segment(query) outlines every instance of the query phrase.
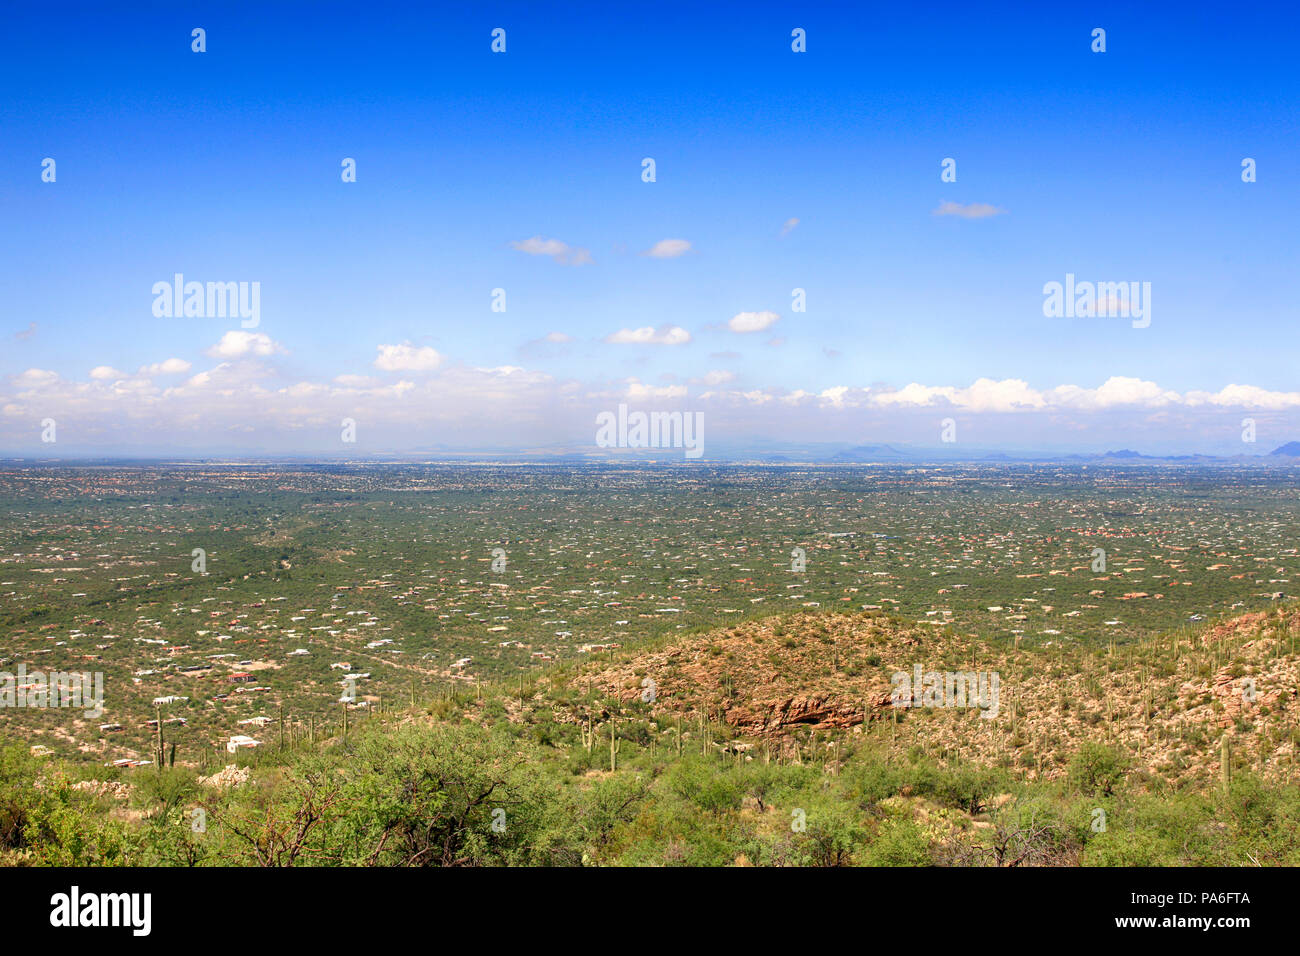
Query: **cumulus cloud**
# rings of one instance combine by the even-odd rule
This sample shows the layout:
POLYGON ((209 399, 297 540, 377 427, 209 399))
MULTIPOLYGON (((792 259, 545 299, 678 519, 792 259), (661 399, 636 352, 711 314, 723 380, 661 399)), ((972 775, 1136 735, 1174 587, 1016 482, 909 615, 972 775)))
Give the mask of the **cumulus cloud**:
POLYGON ((991 217, 1007 213, 1004 209, 985 203, 975 203, 963 204, 950 201, 943 201, 931 214, 938 216, 953 216, 969 219, 979 219, 991 217))
POLYGON ((211 357, 226 360, 230 360, 248 357, 266 357, 286 350, 264 333, 239 330, 232 330, 225 333, 219 342, 204 353, 211 357))
POLYGON ((777 313, 769 311, 761 311, 757 312, 741 312, 732 317, 727 324, 728 328, 733 332, 745 334, 764 331, 774 324, 780 318, 777 313))
MULTIPOLYGON (((106 365, 76 381, 39 367, 0 377, 0 448, 32 448, 32 422, 48 417, 75 423, 79 442, 113 448, 182 446, 211 449, 214 435, 240 435, 231 447, 252 449, 335 448, 339 420, 348 416, 364 422, 367 442, 387 433, 387 443, 368 450, 462 447, 540 448, 549 444, 589 445, 591 414, 625 401, 707 410, 716 434, 755 435, 794 441, 842 441, 868 432, 924 442, 939 418, 954 413, 964 422, 979 421, 979 433, 991 441, 1060 443, 1062 434, 1136 447, 1180 437, 1188 450, 1206 450, 1206 444, 1231 447, 1242 414, 1254 415, 1280 441, 1300 435, 1300 391, 1280 391, 1243 383, 1182 393, 1136 377, 1113 376, 1093 385, 1032 385, 1023 379, 983 377, 957 384, 912 382, 899 386, 845 382, 802 387, 738 386, 734 372, 715 368, 689 379, 662 377, 653 384, 625 378, 595 385, 560 379, 513 364, 479 368, 449 364, 431 348, 405 343, 378 347, 377 370, 413 374, 398 376, 347 373, 319 380, 288 378, 284 369, 243 358, 249 350, 174 384, 156 383, 146 375, 125 375, 106 365)), ((633 342, 676 341, 672 328, 625 331, 633 342)))
POLYGON ((589 264, 593 261, 588 249, 574 247, 558 239, 535 236, 529 239, 509 242, 512 248, 532 256, 548 256, 559 264, 579 266, 589 264))
POLYGON ((187 372, 193 367, 190 362, 182 359, 173 357, 167 359, 162 362, 143 366, 139 369, 137 374, 145 376, 179 374, 187 372))
POLYGON ((172 395, 188 394, 193 390, 211 388, 224 397, 228 397, 242 389, 252 387, 261 380, 273 378, 275 373, 258 363, 225 361, 220 363, 210 369, 198 373, 185 381, 182 386, 176 386, 166 390, 165 394, 172 395))
POLYGON ((184 446, 210 450, 220 434, 237 434, 233 447, 274 450, 292 447, 322 449, 337 447, 338 421, 347 416, 365 423, 368 438, 386 433, 391 447, 410 448, 422 441, 455 441, 462 444, 482 443, 490 436, 501 443, 539 441, 565 407, 567 386, 543 374, 509 366, 487 369, 452 367, 433 377, 393 382, 353 375, 336 381, 282 380, 276 371, 250 362, 224 362, 165 389, 145 379, 68 381, 40 368, 0 379, 0 448, 23 447, 32 441, 31 423, 49 417, 75 423, 79 443, 116 448, 184 446))
POLYGON ((378 346, 378 355, 373 364, 377 368, 386 371, 431 371, 436 369, 442 364, 443 358, 437 351, 430 347, 417 347, 407 343, 400 344, 382 344, 378 346))
POLYGON ((691 244, 688 240, 680 239, 663 239, 654 244, 651 248, 643 252, 642 255, 654 258, 674 258, 682 256, 691 250, 691 244))
MULTIPOLYGON (((1240 409, 1279 410, 1300 408, 1300 392, 1275 392, 1253 386, 1229 385, 1217 392, 1191 391, 1183 394, 1161 387, 1156 383, 1130 377, 1114 376, 1093 389, 1069 384, 1038 390, 1023 380, 979 378, 967 386, 930 385, 914 382, 901 387, 859 387, 840 385, 822 389, 817 398, 830 407, 890 410, 942 408, 977 414, 1007 414, 1044 411, 1055 412, 1099 413, 1117 409, 1157 411, 1178 408, 1193 409, 1206 406, 1240 409)), ((713 392, 744 402, 770 402, 770 392, 713 392)), ((785 401, 807 401, 812 393, 797 390, 787 393, 785 401)))
POLYGON ((54 384, 60 380, 58 374, 50 370, 35 368, 30 368, 14 377, 15 384, 21 388, 37 388, 54 384))
POLYGON ((333 379, 334 383, 345 388, 364 388, 376 383, 376 379, 370 376, 353 374, 340 374, 333 379))
POLYGON ((844 407, 846 397, 849 393, 848 387, 844 386, 836 386, 822 391, 819 397, 826 403, 834 407, 839 408, 844 407))
POLYGON ((1176 392, 1164 389, 1155 383, 1130 377, 1114 376, 1094 390, 1071 385, 1057 386, 1047 395, 1052 405, 1088 410, 1100 410, 1114 407, 1135 406, 1155 408, 1183 402, 1183 397, 1176 392))
POLYGON ((630 379, 627 384, 625 396, 628 400, 635 401, 661 400, 672 399, 684 399, 687 395, 687 388, 683 385, 653 386, 644 384, 635 379, 630 379))
POLYGON ((912 383, 900 390, 875 396, 873 403, 880 406, 897 405, 929 406, 939 402, 974 412, 1006 412, 1044 408, 1047 403, 1042 394, 1029 387, 1027 383, 1019 379, 994 380, 982 377, 966 388, 924 386, 918 383, 912 383))
POLYGON ((647 326, 634 329, 622 329, 606 337, 605 342, 613 344, 646 344, 675 346, 685 344, 691 341, 691 334, 679 326, 664 325, 657 329, 647 326))
POLYGON ((1266 390, 1256 386, 1231 384, 1225 387, 1215 394, 1202 391, 1189 391, 1185 399, 1190 406, 1209 405, 1223 407, 1245 407, 1276 411, 1291 408, 1300 407, 1300 392, 1282 392, 1266 390))
POLYGON ((691 380, 693 384, 699 384, 709 386, 718 386, 735 380, 736 375, 733 371, 727 370, 709 370, 705 375, 691 380))

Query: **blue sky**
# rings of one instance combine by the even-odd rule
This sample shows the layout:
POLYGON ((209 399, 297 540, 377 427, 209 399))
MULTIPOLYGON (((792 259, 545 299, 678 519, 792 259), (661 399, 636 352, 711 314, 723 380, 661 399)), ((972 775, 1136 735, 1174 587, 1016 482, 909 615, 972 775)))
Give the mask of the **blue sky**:
POLYGON ((790 5, 538 4, 148 4, 127 13, 94 4, 11 12, 1 42, 0 275, 9 305, 0 335, 0 450, 30 451, 46 414, 66 422, 64 448, 328 448, 352 401, 377 449, 472 443, 590 442, 590 413, 624 399, 710 409, 722 435, 932 444, 939 417, 965 414, 983 442, 1077 448, 1122 444, 1233 450, 1242 415, 1254 415, 1281 440, 1300 438, 1295 363, 1298 169, 1294 10, 1280 5, 1202 11, 1098 4, 1030 5, 995 14, 939 4, 905 10, 790 5), (254 334, 223 338, 240 326, 224 318, 155 318, 150 287, 178 272, 198 281, 259 281, 262 313, 254 334), (1151 326, 1136 330, 1124 318, 1044 318, 1042 285, 1070 272, 1085 280, 1151 282, 1151 326), (620 344, 609 337, 640 328, 685 330, 681 345, 620 344), (527 253, 528 239, 564 242, 585 265, 527 253), (746 311, 780 316, 762 333, 734 333, 726 323, 746 311), (1093 391, 1115 379, 1106 399, 1039 398, 1066 385, 1093 391), (935 215, 942 203, 995 207, 996 216, 935 215), (690 243, 685 254, 664 259, 643 254, 668 238, 690 243), (1004 384, 986 401, 962 392, 981 379, 1004 384), (169 358, 190 365, 183 374, 139 371, 169 358), (385 344, 414 360, 375 367, 385 344), (357 159, 357 183, 340 182, 341 158, 357 159), (916 401, 874 401, 916 383, 916 401), (507 30, 507 53, 490 52, 492 28, 507 30), (940 182, 942 158, 957 159, 957 182, 940 182), (807 53, 790 51, 792 28, 807 30, 807 53), (1241 182, 1242 158, 1257 160, 1258 182, 1241 182), (507 312, 490 312, 491 289, 506 289, 507 312), (57 160, 57 182, 41 182, 42 158, 57 160), (641 181, 641 158, 656 159, 657 182, 641 181), (1092 28, 1106 29, 1106 53, 1090 51, 1092 28), (207 52, 191 52, 192 28, 206 29, 207 52), (806 289, 807 312, 791 311, 794 287, 806 289))

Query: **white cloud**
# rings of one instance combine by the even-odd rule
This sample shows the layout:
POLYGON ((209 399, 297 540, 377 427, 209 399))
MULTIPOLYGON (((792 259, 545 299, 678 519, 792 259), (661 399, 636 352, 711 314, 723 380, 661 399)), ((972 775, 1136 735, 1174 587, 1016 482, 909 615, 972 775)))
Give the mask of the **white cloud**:
POLYGON ((24 388, 33 388, 51 385, 59 381, 59 375, 53 371, 36 368, 29 368, 15 377, 15 384, 24 388))
POLYGON ((703 376, 692 380, 692 384, 700 384, 708 386, 717 386, 736 380, 736 375, 733 371, 727 370, 711 370, 703 376))
POLYGON ((979 219, 991 217, 1007 213, 1004 209, 985 203, 978 203, 962 204, 950 201, 944 201, 931 213, 937 216, 954 216, 969 219, 979 219))
POLYGON ((761 311, 759 312, 741 312, 732 317, 727 324, 730 330, 737 333, 751 333, 764 331, 780 319, 778 314, 770 311, 761 311))
POLYGON ((143 366, 139 369, 137 374, 147 376, 188 373, 192 366, 190 362, 182 359, 173 357, 167 359, 162 362, 143 366))
POLYGON ((683 255, 691 250, 691 244, 688 240, 680 239, 664 239, 657 242, 654 246, 642 253, 642 255, 655 258, 675 258, 683 255))
POLYGON ((685 344, 691 341, 691 334, 679 326, 665 326, 658 329, 648 326, 632 329, 622 329, 606 337, 605 342, 613 344, 649 344, 673 346, 685 344))
MULTIPOLYGON (((1253 414, 1270 442, 1300 437, 1300 393, 1235 382, 1216 389, 1179 392, 1137 377, 1113 376, 1091 387, 1072 384, 1034 386, 1019 378, 982 378, 957 384, 862 385, 850 380, 801 388, 750 384, 758 369, 744 372, 745 386, 727 369, 703 370, 688 382, 680 368, 647 384, 627 378, 597 382, 560 379, 513 364, 480 368, 450 364, 433 350, 408 343, 380 346, 375 368, 404 375, 346 373, 321 379, 294 379, 272 364, 245 358, 271 346, 255 341, 229 350, 241 354, 171 385, 158 385, 143 372, 165 365, 173 375, 189 363, 172 359, 129 376, 104 366, 71 381, 40 367, 0 377, 0 449, 33 447, 32 423, 47 417, 76 423, 77 441, 104 447, 211 447, 212 435, 237 434, 236 444, 249 449, 330 448, 336 446, 338 421, 347 416, 366 422, 366 440, 377 450, 422 449, 436 446, 538 448, 589 443, 591 414, 622 401, 661 402, 709 411, 717 434, 763 435, 784 441, 844 441, 869 435, 922 444, 933 440, 934 422, 952 412, 990 443, 1060 442, 1067 435, 1113 447, 1147 448, 1178 439, 1185 449, 1234 452, 1240 418, 1253 414)), ((681 342, 687 332, 672 327, 623 330, 623 340, 643 344, 681 342)), ((1267 452, 1264 440, 1246 453, 1267 452)))
POLYGON ((593 261, 588 250, 584 248, 573 247, 558 239, 548 239, 537 236, 521 241, 510 241, 511 247, 529 255, 550 257, 560 264, 577 266, 589 264, 593 261))
POLYGON ((844 407, 846 396, 850 390, 845 386, 836 386, 822 391, 820 397, 823 401, 834 407, 839 408, 844 407))
POLYGON ((379 355, 373 363, 375 367, 385 371, 432 371, 442 365, 443 357, 431 347, 416 347, 408 343, 393 345, 384 343, 378 346, 379 355))
POLYGON ((868 401, 877 407, 900 406, 926 407, 943 404, 971 412, 1009 412, 1045 408, 1047 403, 1042 394, 1031 388, 1023 380, 1009 379, 998 381, 982 377, 966 388, 947 386, 926 386, 919 383, 912 383, 900 389, 871 396, 868 401))
POLYGON ((1256 386, 1231 384, 1225 387, 1215 394, 1202 391, 1189 391, 1186 397, 1187 404, 1194 406, 1207 404, 1215 406, 1253 408, 1272 410, 1300 407, 1300 392, 1281 392, 1266 390, 1256 386))
POLYGON ((633 401, 640 401, 670 399, 684 399, 687 394, 687 387, 682 385, 656 386, 646 385, 634 379, 628 382, 626 392, 626 399, 633 401))
POLYGON ((1102 410, 1110 408, 1127 406, 1156 407, 1182 403, 1184 399, 1176 392, 1164 389, 1155 383, 1129 377, 1113 376, 1096 389, 1088 389, 1073 385, 1059 386, 1051 390, 1047 397, 1052 406, 1074 408, 1086 410, 1102 410))
POLYGON ((788 234, 792 231, 799 225, 800 221, 797 217, 791 217, 785 221, 781 229, 781 235, 784 236, 788 234))
POLYGON ((263 358, 286 350, 264 333, 233 330, 225 333, 220 341, 205 352, 211 357, 228 360, 252 356, 263 358))
POLYGON ((365 375, 347 374, 342 374, 335 377, 333 381, 338 385, 348 388, 364 388, 373 384, 376 380, 370 376, 365 375))

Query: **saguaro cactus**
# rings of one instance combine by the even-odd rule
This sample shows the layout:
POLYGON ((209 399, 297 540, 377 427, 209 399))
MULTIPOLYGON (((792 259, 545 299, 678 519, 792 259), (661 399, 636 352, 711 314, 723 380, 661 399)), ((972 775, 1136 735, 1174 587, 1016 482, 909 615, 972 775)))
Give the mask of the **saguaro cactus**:
POLYGON ((1221 783, 1225 793, 1230 791, 1231 783, 1231 745, 1229 736, 1225 733, 1221 740, 1220 767, 1221 783))
POLYGON ((156 718, 155 738, 156 760, 156 765, 159 771, 161 771, 165 753, 162 727, 161 710, 161 705, 155 704, 156 718))
POLYGON ((621 748, 621 741, 617 740, 615 729, 615 723, 611 718, 610 725, 610 767, 611 771, 616 771, 617 756, 621 748))

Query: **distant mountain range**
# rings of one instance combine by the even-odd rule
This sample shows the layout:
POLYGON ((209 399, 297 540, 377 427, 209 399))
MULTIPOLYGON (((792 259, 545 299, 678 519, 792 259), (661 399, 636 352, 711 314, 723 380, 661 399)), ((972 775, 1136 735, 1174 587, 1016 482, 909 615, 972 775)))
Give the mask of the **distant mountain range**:
POLYGON ((955 461, 980 462, 1152 462, 1206 463, 1219 462, 1265 462, 1276 457, 1300 459, 1300 441, 1291 441, 1266 454, 1228 456, 1207 454, 1165 455, 1150 455, 1131 449, 1108 450, 1102 453, 1053 454, 1044 452, 1010 452, 953 445, 941 448, 900 448, 886 444, 864 444, 832 451, 833 446, 803 446, 797 449, 772 450, 757 454, 737 448, 717 457, 723 460, 793 461, 847 463, 930 462, 955 461))
POLYGON ((1266 454, 1217 455, 1201 453, 1168 455, 1148 454, 1129 448, 1110 450, 1099 453, 1054 453, 1046 451, 1010 451, 953 444, 945 446, 923 448, 899 447, 888 444, 865 444, 846 447, 828 443, 791 444, 765 443, 758 447, 741 443, 717 443, 706 449, 706 458, 715 461, 736 461, 864 464, 902 462, 927 463, 958 462, 1013 463, 1017 462, 1114 463, 1195 463, 1289 464, 1288 459, 1300 459, 1300 441, 1291 441, 1266 454))
POLYGON ((857 446, 841 451, 833 455, 830 460, 848 462, 871 462, 908 459, 912 456, 887 445, 873 444, 857 446))
MULTIPOLYGON (((821 465, 891 463, 935 464, 954 463, 1170 464, 1300 465, 1300 441, 1290 441, 1267 453, 1227 455, 1200 454, 1150 455, 1131 449, 1108 450, 1101 453, 1068 453, 1045 451, 1011 451, 953 443, 938 447, 897 447, 887 444, 852 445, 829 442, 779 442, 761 440, 717 441, 706 444, 702 464, 747 463, 779 465, 817 464, 821 465)), ((557 443, 525 449, 436 447, 408 452, 374 452, 366 456, 305 454, 268 455, 208 454, 97 458, 93 456, 1 456, 0 463, 39 465, 83 465, 112 466, 167 462, 181 464, 266 462, 336 464, 386 463, 399 464, 427 463, 594 464, 685 463, 680 449, 596 449, 557 443)))

